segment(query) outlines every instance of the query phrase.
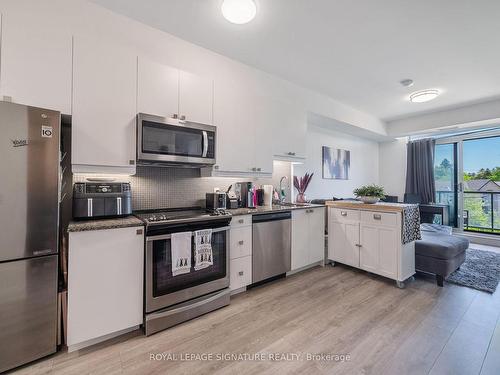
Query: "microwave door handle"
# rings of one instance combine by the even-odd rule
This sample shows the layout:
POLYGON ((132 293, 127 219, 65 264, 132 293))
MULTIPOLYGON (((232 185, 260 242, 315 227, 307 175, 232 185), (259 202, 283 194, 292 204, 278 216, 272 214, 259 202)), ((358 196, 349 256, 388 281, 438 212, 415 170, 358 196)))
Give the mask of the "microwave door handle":
POLYGON ((203 148, 202 157, 207 157, 208 149, 208 136, 207 131, 202 131, 203 137, 203 148))

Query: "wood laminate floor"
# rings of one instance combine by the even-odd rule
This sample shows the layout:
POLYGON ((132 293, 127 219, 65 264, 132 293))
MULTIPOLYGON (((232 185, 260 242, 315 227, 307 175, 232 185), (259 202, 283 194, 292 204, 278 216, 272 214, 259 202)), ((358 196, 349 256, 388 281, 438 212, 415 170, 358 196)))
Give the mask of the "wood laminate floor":
POLYGON ((500 291, 492 295, 467 288, 445 283, 445 288, 438 288, 432 278, 418 277, 404 289, 396 288, 394 282, 344 266, 317 267, 254 289, 233 298, 229 306, 149 337, 145 337, 136 332, 100 345, 73 353, 60 353, 19 370, 19 374, 290 374, 484 374, 500 374, 500 291), (179 356, 184 353, 214 353, 290 353, 300 356, 288 361, 264 360, 253 361, 151 360, 149 355, 163 353, 179 356), (350 359, 342 362, 325 358, 308 361, 307 354, 348 354, 350 359))

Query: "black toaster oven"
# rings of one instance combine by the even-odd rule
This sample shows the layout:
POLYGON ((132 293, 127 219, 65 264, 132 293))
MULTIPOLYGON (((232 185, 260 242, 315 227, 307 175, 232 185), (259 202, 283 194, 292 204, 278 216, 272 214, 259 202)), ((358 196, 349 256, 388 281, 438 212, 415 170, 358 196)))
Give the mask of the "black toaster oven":
POLYGON ((74 184, 73 191, 73 216, 75 219, 106 218, 126 216, 132 214, 131 193, 130 183, 100 182, 99 183, 81 182, 74 184))

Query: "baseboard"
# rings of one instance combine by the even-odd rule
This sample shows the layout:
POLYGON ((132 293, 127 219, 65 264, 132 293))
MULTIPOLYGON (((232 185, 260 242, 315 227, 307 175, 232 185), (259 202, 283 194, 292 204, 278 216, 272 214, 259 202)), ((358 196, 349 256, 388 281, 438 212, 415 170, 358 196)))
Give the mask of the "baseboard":
POLYGON ((460 236, 466 238, 471 242, 483 245, 491 246, 500 247, 500 235, 481 234, 466 232, 465 231, 459 232, 458 231, 453 233, 455 235, 460 236))
POLYGON ((324 266, 324 261, 319 261, 303 267, 290 271, 286 273, 287 276, 291 276, 292 275, 306 270, 315 267, 320 266, 324 266))
POLYGON ((102 336, 82 342, 74 345, 68 346, 68 353, 83 349, 90 346, 106 341, 125 334, 136 330, 140 328, 140 324, 126 329, 115 332, 102 336))
POLYGON ((243 287, 233 290, 232 289, 230 293, 231 295, 232 296, 246 291, 247 289, 246 287, 243 287))

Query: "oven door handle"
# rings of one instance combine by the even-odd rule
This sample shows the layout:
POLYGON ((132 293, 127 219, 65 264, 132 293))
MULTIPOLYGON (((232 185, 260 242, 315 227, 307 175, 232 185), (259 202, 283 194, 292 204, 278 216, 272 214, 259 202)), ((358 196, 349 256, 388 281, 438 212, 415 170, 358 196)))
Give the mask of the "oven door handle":
MULTIPOLYGON (((171 238, 171 234, 165 234, 167 235, 162 235, 146 237, 146 242, 152 242, 150 241, 161 240, 169 239, 171 238)), ((223 231, 228 231, 230 228, 230 226, 226 226, 224 227, 223 227, 212 229, 212 233, 215 233, 223 231)), ((194 236, 194 232, 193 231, 192 236, 194 236)))
POLYGON ((145 320, 148 321, 157 319, 186 311, 191 310, 209 303, 216 300, 222 296, 230 293, 230 290, 226 289, 228 290, 218 291, 213 295, 200 300, 198 302, 192 303, 188 305, 170 309, 166 311, 160 312, 154 312, 150 314, 146 314, 145 320))
POLYGON ((205 158, 207 157, 208 149, 208 136, 207 131, 202 131, 203 137, 203 148, 202 157, 205 158))

